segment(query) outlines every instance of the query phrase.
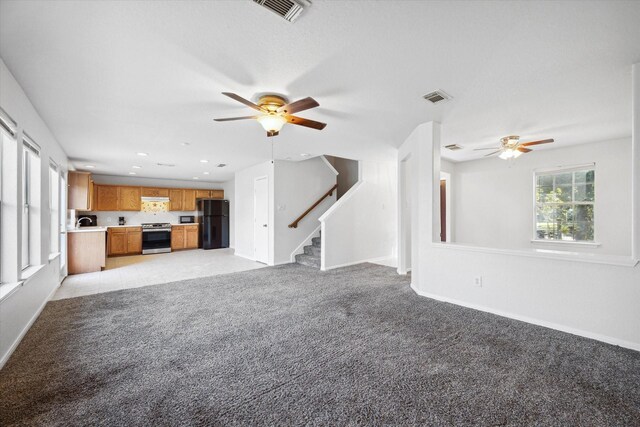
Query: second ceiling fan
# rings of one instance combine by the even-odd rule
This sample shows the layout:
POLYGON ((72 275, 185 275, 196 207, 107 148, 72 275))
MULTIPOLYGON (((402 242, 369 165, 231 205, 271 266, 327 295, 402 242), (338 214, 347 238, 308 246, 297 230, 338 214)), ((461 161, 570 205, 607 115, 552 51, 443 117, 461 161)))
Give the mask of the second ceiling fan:
POLYGON ((279 95, 271 94, 264 95, 260 97, 257 104, 230 92, 223 92, 223 94, 259 112, 259 115, 213 119, 220 122, 253 119, 259 122, 266 131, 269 138, 278 135, 284 124, 288 123, 320 130, 326 128, 326 123, 319 122, 295 116, 292 114, 302 111, 317 107, 319 106, 318 102, 309 97, 289 103, 286 99, 279 95))
POLYGON ((550 143, 554 143, 554 139, 547 139, 528 142, 520 143, 520 137, 516 135, 509 136, 506 136, 500 139, 501 146, 494 148, 478 148, 473 151, 488 150, 496 150, 484 156, 487 157, 500 153, 499 157, 506 160, 516 158, 523 154, 533 151, 528 147, 530 146, 550 143))

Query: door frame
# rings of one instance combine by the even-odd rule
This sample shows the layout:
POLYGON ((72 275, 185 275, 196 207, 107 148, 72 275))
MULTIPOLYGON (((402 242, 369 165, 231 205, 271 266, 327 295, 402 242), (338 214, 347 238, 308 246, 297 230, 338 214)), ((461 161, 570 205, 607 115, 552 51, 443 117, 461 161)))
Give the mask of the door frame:
MULTIPOLYGON (((413 191, 413 186, 411 181, 411 177, 407 175, 407 166, 412 156, 410 154, 399 161, 398 176, 398 187, 399 185, 398 197, 399 201, 398 206, 398 216, 399 220, 398 235, 398 265, 397 270, 399 274, 406 275, 411 269, 411 265, 413 261, 413 235, 411 235, 411 246, 407 248, 406 233, 412 233, 413 217, 413 212, 407 210, 407 196, 409 191, 413 191)), ((412 203, 417 202, 412 198, 412 203)), ((411 210, 414 210, 412 205, 411 210)))
POLYGON ((451 197, 451 192, 452 178, 450 173, 441 171, 440 174, 440 181, 444 180, 446 184, 445 196, 446 210, 446 239, 444 243, 448 243, 453 242, 451 232, 452 229, 451 224, 451 214, 452 210, 451 197))
POLYGON ((269 175, 254 177, 253 192, 253 253, 253 257, 254 261, 260 262, 269 265, 270 255, 270 235, 269 233, 271 228, 269 210, 269 175), (263 179, 267 180, 266 181, 267 187, 267 230, 268 228, 267 237, 267 252, 266 260, 263 261, 256 258, 256 226, 257 222, 256 195, 256 182, 263 179))

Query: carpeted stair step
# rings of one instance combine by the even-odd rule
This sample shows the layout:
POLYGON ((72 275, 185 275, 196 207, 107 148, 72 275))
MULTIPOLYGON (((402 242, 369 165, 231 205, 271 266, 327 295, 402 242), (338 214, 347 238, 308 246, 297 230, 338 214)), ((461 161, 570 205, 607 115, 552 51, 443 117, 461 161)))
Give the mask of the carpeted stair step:
POLYGON ((304 247, 304 254, 309 255, 321 257, 321 247, 317 246, 309 245, 304 247))
POLYGON ((312 241, 313 246, 317 247, 321 247, 321 238, 319 237, 314 237, 313 236, 312 241))
POLYGON ((321 264, 320 256, 316 256, 304 254, 298 254, 294 257, 296 258, 296 262, 303 265, 316 268, 320 268, 321 264))

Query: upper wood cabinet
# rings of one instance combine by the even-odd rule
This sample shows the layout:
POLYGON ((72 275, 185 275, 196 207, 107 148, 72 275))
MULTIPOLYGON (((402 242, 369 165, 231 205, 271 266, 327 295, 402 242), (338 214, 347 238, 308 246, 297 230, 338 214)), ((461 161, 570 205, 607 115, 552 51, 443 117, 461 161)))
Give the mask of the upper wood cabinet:
POLYGON ((96 210, 101 211, 118 211, 118 186, 96 185, 95 191, 96 193, 96 210))
POLYGON ((210 190, 210 198, 219 199, 224 199, 224 190, 210 190))
POLYGON ((142 196, 145 197, 169 197, 169 191, 171 191, 167 188, 160 188, 142 187, 142 196))
POLYGON ((209 198, 210 196, 210 190, 198 190, 200 189, 196 190, 195 197, 196 199, 201 198, 209 198))
POLYGON ((183 211, 183 189, 169 189, 169 211, 183 211))
POLYGON ((119 192, 118 197, 118 210, 125 211, 141 211, 141 187, 118 187, 119 192))
POLYGON ((184 189, 183 191, 183 195, 182 210, 185 211, 192 211, 196 210, 196 190, 192 189, 184 189))
POLYGON ((91 210, 92 194, 92 188, 93 182, 90 173, 70 171, 68 174, 68 209, 83 210, 87 211, 91 210))

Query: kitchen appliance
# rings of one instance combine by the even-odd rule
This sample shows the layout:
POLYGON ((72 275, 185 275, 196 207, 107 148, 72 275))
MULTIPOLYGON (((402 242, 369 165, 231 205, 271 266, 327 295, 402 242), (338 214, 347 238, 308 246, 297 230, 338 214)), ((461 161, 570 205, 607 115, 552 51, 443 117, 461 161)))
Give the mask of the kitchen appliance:
POLYGON ((217 199, 198 199, 197 204, 198 211, 197 214, 197 219, 199 226, 199 247, 205 249, 229 248, 229 201, 217 199))
POLYGON ((151 254, 171 252, 171 225, 168 223, 142 223, 142 254, 151 254))
POLYGON ((120 226, 125 225, 126 222, 124 217, 119 217, 119 221, 118 222, 120 226))
POLYGON ((184 223, 195 223, 195 216, 191 215, 192 216, 179 216, 179 223, 183 224, 184 223))
POLYGON ((78 214, 76 218, 77 223, 78 223, 79 227, 97 226, 97 216, 95 215, 86 215, 82 214, 82 215, 78 214), (81 217, 82 219, 79 223, 78 221, 81 217))

